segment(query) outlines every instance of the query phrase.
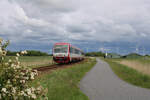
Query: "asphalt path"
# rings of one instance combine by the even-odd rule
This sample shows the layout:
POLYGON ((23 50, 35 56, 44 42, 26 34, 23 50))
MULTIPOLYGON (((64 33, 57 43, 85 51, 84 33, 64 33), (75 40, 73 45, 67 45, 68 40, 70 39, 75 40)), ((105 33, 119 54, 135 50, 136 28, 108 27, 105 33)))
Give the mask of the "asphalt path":
POLYGON ((82 79, 80 83, 80 87, 81 91, 82 91, 88 96, 90 100, 150 100, 150 89, 148 89, 137 87, 133 85, 127 83, 122 80, 116 76, 107 63, 99 59, 97 59, 97 63, 90 72, 88 72, 86 76, 82 79))

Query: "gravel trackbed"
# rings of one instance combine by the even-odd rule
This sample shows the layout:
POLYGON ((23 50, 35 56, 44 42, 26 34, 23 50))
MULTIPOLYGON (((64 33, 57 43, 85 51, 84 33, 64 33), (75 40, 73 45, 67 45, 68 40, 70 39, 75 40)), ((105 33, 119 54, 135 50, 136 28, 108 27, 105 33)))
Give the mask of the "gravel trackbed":
POLYGON ((82 91, 88 96, 90 100, 150 100, 150 90, 148 89, 137 87, 127 83, 117 77, 111 69, 107 63, 97 58, 97 63, 90 72, 88 72, 86 76, 82 79, 80 83, 80 87, 81 91, 82 91))

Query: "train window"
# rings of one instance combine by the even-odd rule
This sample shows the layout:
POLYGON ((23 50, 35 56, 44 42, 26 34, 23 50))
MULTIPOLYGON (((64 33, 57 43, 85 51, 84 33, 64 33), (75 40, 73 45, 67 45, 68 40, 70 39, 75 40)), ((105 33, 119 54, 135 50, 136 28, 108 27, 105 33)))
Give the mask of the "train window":
POLYGON ((56 45, 54 48, 54 52, 57 53, 67 53, 68 51, 68 45, 56 45))
POLYGON ((78 50, 76 48, 75 50, 75 54, 78 54, 78 50))
POLYGON ((81 50, 79 54, 82 55, 82 54, 81 50))
POLYGON ((70 47, 70 53, 73 53, 73 49, 74 48, 70 47))

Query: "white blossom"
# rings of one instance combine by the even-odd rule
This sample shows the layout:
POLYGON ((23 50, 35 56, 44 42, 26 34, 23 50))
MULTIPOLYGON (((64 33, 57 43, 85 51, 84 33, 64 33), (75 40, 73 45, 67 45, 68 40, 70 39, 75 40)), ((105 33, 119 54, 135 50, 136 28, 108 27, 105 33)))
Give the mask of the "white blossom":
POLYGON ((19 74, 24 75, 26 74, 22 72, 19 74))
POLYGON ((34 99, 36 99, 36 95, 35 94, 31 94, 31 97, 34 99))
POLYGON ((7 52, 6 52, 5 48, 1 48, 3 47, 2 41, 4 41, 0 39, 0 55, 2 58, 2 64, 6 66, 2 72, 1 77, 5 79, 1 81, 3 82, 0 82, 0 100, 3 98, 6 99, 10 100, 13 95, 14 97, 14 99, 12 100, 17 100, 21 99, 22 100, 24 96, 28 98, 26 99, 35 99, 42 96, 41 94, 40 94, 43 88, 39 87, 39 88, 30 87, 27 82, 30 80, 33 80, 38 73, 37 70, 32 71, 32 69, 30 69, 25 66, 21 66, 19 60, 20 53, 21 54, 27 54, 27 52, 26 50, 16 54, 17 57, 7 60, 6 61, 8 62, 4 62, 5 58, 7 52), (36 93, 38 94, 35 94, 36 93))
POLYGON ((29 88, 30 89, 26 89, 28 95, 32 94, 31 93, 31 89, 29 88))
POLYGON ((2 90, 1 91, 5 93, 6 93, 7 89, 6 91, 6 88, 2 88, 2 90))
POLYGON ((18 61, 18 57, 16 57, 17 62, 18 61))
POLYGON ((3 54, 2 48, 0 46, 0 56, 4 55, 3 54))
POLYGON ((12 62, 11 67, 15 67, 15 63, 14 65, 12 62))
POLYGON ((25 80, 28 80, 30 78, 28 77, 24 77, 25 80))
POLYGON ((16 87, 13 87, 12 89, 12 93, 16 93, 16 87))
POLYGON ((9 85, 10 81, 9 78, 7 82, 9 85))
POLYGON ((11 58, 10 60, 9 58, 9 62, 12 62, 11 58))
POLYGON ((20 68, 20 66, 18 65, 16 65, 16 68, 20 68))
POLYGON ((31 72, 31 77, 29 77, 33 80, 35 75, 34 72, 31 72))
POLYGON ((31 91, 34 92, 35 90, 35 88, 31 87, 31 91))
POLYGON ((6 63, 5 63, 6 66, 10 64, 6 63))
POLYGON ((16 54, 19 58, 20 54, 19 53, 16 54))
POLYGON ((21 51, 21 54, 27 54, 27 53, 26 49, 25 51, 21 51))

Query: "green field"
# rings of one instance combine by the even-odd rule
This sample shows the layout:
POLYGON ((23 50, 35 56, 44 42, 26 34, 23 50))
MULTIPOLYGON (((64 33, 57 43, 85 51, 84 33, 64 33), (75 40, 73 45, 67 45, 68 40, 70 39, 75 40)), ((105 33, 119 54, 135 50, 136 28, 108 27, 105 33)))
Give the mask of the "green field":
POLYGON ((48 73, 45 74, 38 77, 32 84, 35 86, 36 86, 38 82, 44 87, 48 89, 48 93, 47 95, 49 99, 50 100, 89 100, 88 97, 83 94, 78 87, 78 84, 79 82, 86 73, 87 72, 95 65, 96 61, 96 59, 92 58, 94 59, 89 59, 85 61, 80 63, 81 64, 76 64, 71 67, 63 69, 56 70, 52 72, 48 73))
POLYGON ((116 74, 119 77, 123 80, 134 85, 139 86, 145 88, 150 88, 150 64, 149 59, 145 59, 145 60, 142 58, 137 58, 139 59, 133 58, 135 59, 104 59, 111 67, 112 69, 116 74))
MULTIPOLYGON (((26 66, 33 68, 37 67, 50 65, 54 63, 53 61, 52 63, 52 56, 21 56, 20 55, 19 60, 21 63, 21 65, 26 66)), ((6 60, 10 59, 14 59, 14 56, 8 56, 7 55, 6 60)))

